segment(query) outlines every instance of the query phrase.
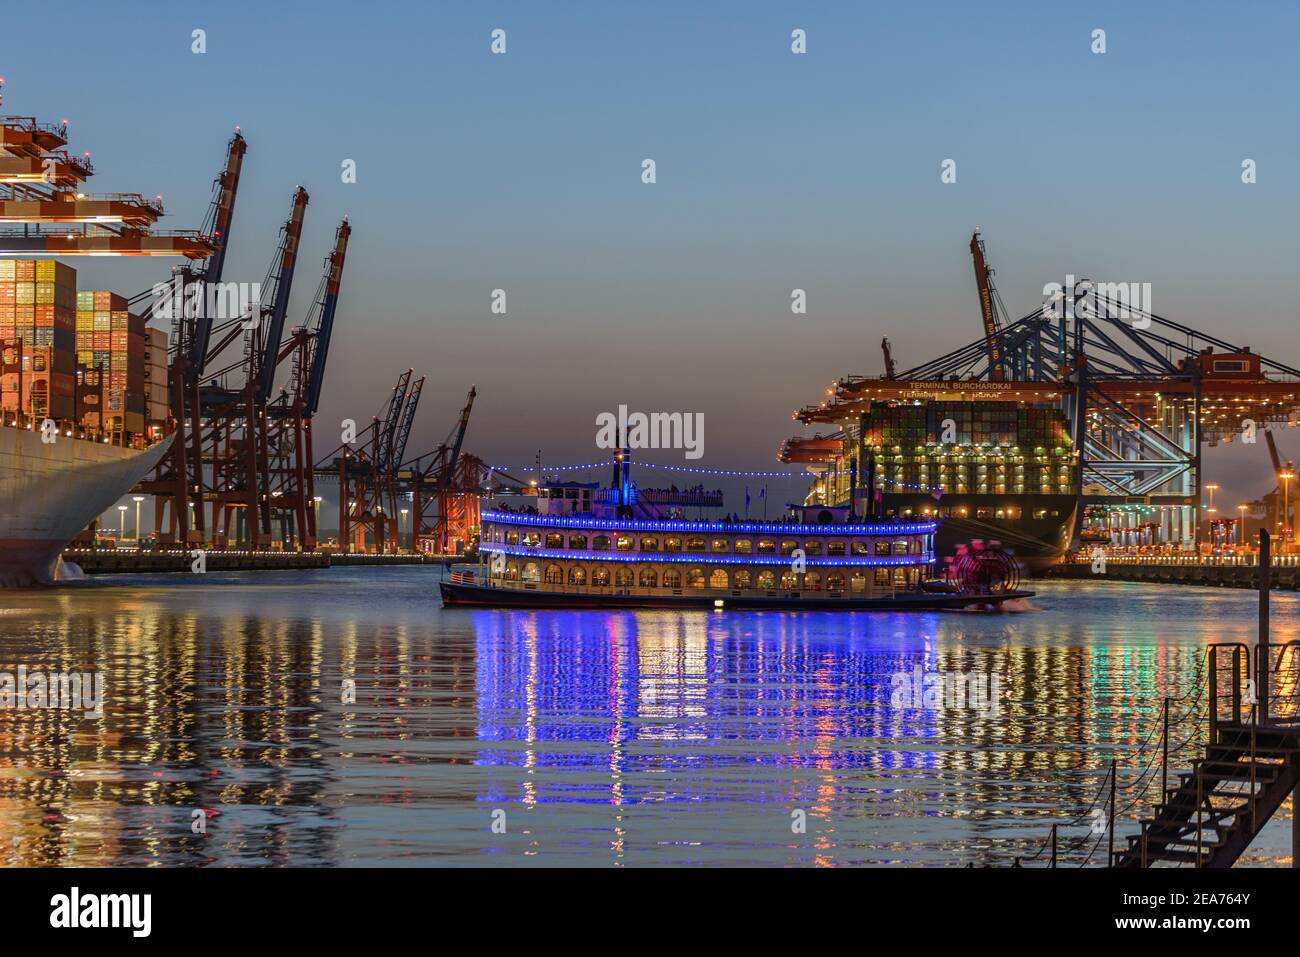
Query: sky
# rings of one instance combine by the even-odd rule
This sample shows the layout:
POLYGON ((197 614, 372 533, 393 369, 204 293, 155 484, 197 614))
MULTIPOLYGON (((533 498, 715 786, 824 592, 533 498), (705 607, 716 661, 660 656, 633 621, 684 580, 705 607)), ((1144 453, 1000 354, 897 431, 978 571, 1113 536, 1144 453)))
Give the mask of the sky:
MULTIPOLYGON (((1152 283, 1155 312, 1300 366, 1294 284, 1300 167, 1293 66, 1300 51, 1300 6, 1290 3, 651 3, 97 3, 66 0, 55 22, 39 4, 7 8, 0 49, 6 113, 69 120, 73 150, 93 153, 93 190, 163 194, 170 229, 199 226, 232 128, 238 123, 249 143, 225 278, 253 282, 263 279, 296 184, 311 192, 290 321, 305 316, 338 220, 348 215, 354 230, 315 442, 345 417, 368 422, 404 368, 428 376, 410 452, 442 441, 473 383, 479 391, 465 448, 495 464, 595 462, 596 415, 619 408, 704 414, 704 457, 648 451, 659 462, 716 468, 773 469, 780 440, 805 431, 789 418, 841 375, 881 373, 880 339, 887 334, 903 369, 979 338, 980 316, 967 243, 978 224, 1003 298, 1016 317, 1040 304, 1043 285, 1071 274, 1152 283), (807 314, 791 314, 791 290, 807 290, 807 314), (791 53, 793 29, 806 30, 807 54, 791 53), (506 315, 492 314, 492 290, 506 290, 506 315), (1242 160, 1256 161, 1257 183, 1241 183, 1242 160), (492 30, 505 30, 506 53, 491 53, 492 30), (956 161, 956 183, 940 182, 943 160, 956 161), (644 159, 656 161, 656 183, 641 182, 644 159), (1092 53, 1093 30, 1105 29, 1106 53, 1092 53), (356 161, 356 183, 342 182, 343 161, 356 161), (206 53, 191 52, 197 29, 205 31, 206 53)), ((1263 445, 1208 450, 1205 477, 1239 500, 1271 489, 1263 445)), ((78 262, 82 286, 134 294, 167 277, 168 261, 78 262)), ((1282 453, 1300 458, 1300 436, 1282 433, 1282 453)), ((778 480, 771 494, 789 499, 804 483, 778 480)))

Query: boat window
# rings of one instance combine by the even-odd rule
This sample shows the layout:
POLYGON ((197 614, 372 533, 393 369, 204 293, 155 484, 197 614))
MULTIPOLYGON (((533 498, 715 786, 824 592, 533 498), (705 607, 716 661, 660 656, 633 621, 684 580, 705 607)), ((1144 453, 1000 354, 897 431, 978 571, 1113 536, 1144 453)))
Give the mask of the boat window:
POLYGON ((896 540, 893 544, 893 555, 907 555, 909 552, 909 541, 904 539, 905 540, 896 540))
POLYGON ((546 538, 546 547, 549 549, 562 549, 564 546, 564 536, 560 533, 547 533, 546 538))
POLYGON ((776 550, 776 542, 771 540, 762 539, 758 541, 757 550, 759 554, 774 554, 776 550))
POLYGON ((798 590, 799 586, 799 577, 797 573, 788 570, 782 573, 781 582, 781 590, 798 590))
POLYGON ((505 533, 505 543, 511 545, 517 545, 519 541, 519 536, 517 531, 512 530, 505 533))
POLYGON ((845 543, 842 541, 829 541, 827 544, 827 556, 843 556, 845 553, 845 543))
POLYGON ((1032 515, 1034 519, 1042 519, 1047 517, 1047 509, 1034 509, 1032 515))
POLYGON ((687 570, 687 579, 688 587, 697 589, 701 589, 705 587, 705 574, 703 569, 699 567, 693 567, 687 570))
POLYGON ((640 572, 640 586, 654 588, 657 584, 657 574, 653 568, 643 568, 640 572))
POLYGON ((739 569, 733 573, 733 587, 736 589, 747 589, 752 587, 752 576, 750 570, 746 569, 739 569))
POLYGON ((709 584, 709 588, 715 590, 727 590, 729 587, 729 578, 725 569, 719 568, 715 568, 710 572, 709 584))
POLYGON ((547 584, 562 584, 564 580, 563 570, 558 564, 547 564, 545 571, 545 580, 547 584))
POLYGON ((681 589, 681 572, 670 568, 663 573, 663 587, 671 589, 681 589))
POLYGON ((875 584, 881 586, 888 586, 890 582, 890 570, 887 568, 877 568, 875 571, 875 584))
POLYGON ((822 553, 823 543, 819 540, 806 541, 803 547, 806 556, 820 556, 822 553))
POLYGON ((540 580, 540 576, 538 564, 534 562, 529 562, 523 567, 522 576, 522 581, 530 583, 536 583, 540 580))
POLYGON ((532 547, 536 547, 540 542, 540 533, 533 531, 523 533, 522 545, 532 547))
POLYGON ((518 581, 520 574, 520 570, 518 562, 509 562, 506 567, 505 578, 509 581, 518 581))
POLYGON ((756 587, 760 590, 770 591, 775 589, 775 578, 774 573, 770 570, 763 570, 758 573, 756 587))
POLYGON ((1021 510, 1019 506, 1008 506, 999 511, 1005 514, 1005 518, 1015 520, 1021 519, 1021 510))
POLYGON ((826 579, 826 587, 829 592, 840 592, 844 591, 845 581, 843 574, 829 574, 826 579))
POLYGON ((701 552, 705 551, 705 539, 702 537, 687 537, 685 544, 685 550, 688 552, 701 552))
POLYGON ((609 536, 600 535, 593 537, 592 544, 592 551, 606 551, 610 550, 610 540, 609 536))
POLYGON ((586 550, 588 546, 588 538, 584 535, 570 535, 568 540, 570 549, 575 549, 586 550))
POLYGON ((786 555, 791 555, 798 546, 798 543, 794 540, 781 540, 781 554, 786 555))
POLYGON ((821 581, 822 581, 820 573, 810 572, 804 576, 804 589, 812 591, 820 591, 822 587, 821 581))
POLYGON ((667 537, 664 542, 664 552, 680 552, 682 549, 682 540, 678 537, 667 537))
POLYGON ((976 518, 985 520, 993 517, 993 510, 988 507, 980 507, 976 509, 976 518))
POLYGON ((713 538, 710 544, 711 551, 715 553, 726 553, 730 551, 728 538, 713 538))
POLYGON ((632 567, 624 566, 618 568, 615 573, 615 583, 617 587, 631 587, 634 583, 634 573, 632 567))
POLYGON ((751 539, 741 539, 737 538, 734 542, 733 550, 735 554, 752 554, 753 548, 751 539))
POLYGON ((633 547, 633 538, 629 535, 621 534, 616 536, 615 543, 616 550, 621 551, 631 551, 633 547))
POLYGON ((654 552, 658 551, 659 545, 659 541, 657 537, 653 536, 643 536, 640 540, 640 548, 642 552, 654 552))
POLYGON ((871 554, 871 541, 856 540, 851 543, 851 553, 856 556, 865 556, 871 554))
POLYGON ((851 574, 850 585, 851 591, 855 593, 863 593, 866 589, 866 575, 862 572, 858 571, 851 574))
POLYGON ((608 586, 610 582, 610 573, 608 567, 604 566, 598 566, 592 571, 591 581, 594 586, 608 586))
POLYGON ((574 565, 569 568, 568 579, 569 584, 574 585, 584 585, 586 582, 586 574, 585 570, 582 566, 574 565))

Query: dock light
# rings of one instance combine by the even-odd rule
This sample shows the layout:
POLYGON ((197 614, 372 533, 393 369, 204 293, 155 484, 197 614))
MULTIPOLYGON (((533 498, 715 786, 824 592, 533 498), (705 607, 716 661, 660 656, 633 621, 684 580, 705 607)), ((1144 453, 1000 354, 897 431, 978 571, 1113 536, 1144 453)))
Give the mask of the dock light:
POLYGON ((721 599, 715 599, 714 604, 715 610, 722 610, 724 607, 724 601, 721 599))

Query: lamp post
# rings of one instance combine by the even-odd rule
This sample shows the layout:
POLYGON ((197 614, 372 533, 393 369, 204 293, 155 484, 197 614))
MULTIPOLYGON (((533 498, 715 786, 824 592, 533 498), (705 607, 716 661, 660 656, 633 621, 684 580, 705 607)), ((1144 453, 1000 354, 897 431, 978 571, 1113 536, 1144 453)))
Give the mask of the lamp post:
POLYGON ((1297 476, 1291 468, 1287 468, 1278 474, 1283 483, 1284 501, 1281 519, 1281 536, 1284 544, 1290 540, 1291 534, 1291 522, 1289 504, 1289 482, 1297 476))
POLYGON ((124 540, 125 538, 125 515, 128 507, 124 505, 119 505, 118 507, 120 519, 119 536, 119 541, 124 540))
POLYGON ((137 495, 132 497, 135 504, 135 540, 138 548, 140 542, 140 507, 145 497, 137 495))

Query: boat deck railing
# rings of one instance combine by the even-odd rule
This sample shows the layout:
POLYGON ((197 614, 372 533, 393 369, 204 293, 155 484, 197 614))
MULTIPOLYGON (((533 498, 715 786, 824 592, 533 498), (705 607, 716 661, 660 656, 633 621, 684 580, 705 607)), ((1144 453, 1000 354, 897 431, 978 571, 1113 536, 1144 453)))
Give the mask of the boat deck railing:
POLYGON ((487 575, 472 571, 458 571, 451 574, 451 581, 458 584, 474 585, 512 591, 531 591, 561 595, 634 596, 680 596, 688 594, 721 600, 756 595, 772 598, 804 598, 827 599, 854 598, 894 598, 901 591, 909 591, 892 584, 888 586, 876 585, 867 591, 855 592, 848 588, 799 590, 763 589, 720 589, 681 587, 677 588, 630 586, 603 586, 566 584, 494 579, 487 575))

